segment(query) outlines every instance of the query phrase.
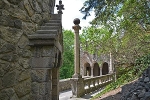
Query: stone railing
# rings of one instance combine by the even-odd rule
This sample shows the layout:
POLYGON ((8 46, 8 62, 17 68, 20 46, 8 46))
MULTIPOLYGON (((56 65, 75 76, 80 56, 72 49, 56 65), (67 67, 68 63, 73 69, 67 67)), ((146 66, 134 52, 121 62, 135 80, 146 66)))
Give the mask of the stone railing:
POLYGON ((59 80, 59 91, 61 92, 62 91, 71 89, 71 87, 70 78, 66 79, 59 80))
POLYGON ((115 73, 111 74, 109 74, 101 76, 86 78, 84 78, 84 94, 86 94, 99 89, 107 85, 113 81, 114 81, 114 79, 115 73))

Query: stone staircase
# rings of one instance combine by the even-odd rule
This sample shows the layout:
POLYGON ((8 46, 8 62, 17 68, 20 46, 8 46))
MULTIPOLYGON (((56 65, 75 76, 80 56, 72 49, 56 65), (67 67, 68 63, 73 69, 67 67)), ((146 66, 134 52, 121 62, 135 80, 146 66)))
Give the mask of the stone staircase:
POLYGON ((62 30, 61 15, 59 14, 51 14, 51 18, 50 21, 49 21, 43 25, 41 26, 39 26, 39 27, 35 34, 33 35, 29 35, 30 42, 31 41, 29 45, 35 45, 35 41, 36 43, 36 45, 43 45, 44 42, 44 45, 55 45, 62 53, 62 47, 63 43, 62 36, 62 30))

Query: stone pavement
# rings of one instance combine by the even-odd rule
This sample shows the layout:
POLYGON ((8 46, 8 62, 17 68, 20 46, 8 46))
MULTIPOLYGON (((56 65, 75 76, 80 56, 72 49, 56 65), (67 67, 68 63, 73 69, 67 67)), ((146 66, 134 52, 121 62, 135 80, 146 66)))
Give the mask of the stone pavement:
POLYGON ((103 90, 103 89, 104 88, 100 89, 97 91, 95 91, 89 94, 87 94, 80 98, 72 98, 72 91, 70 90, 65 91, 61 92, 60 91, 59 100, 89 100, 94 96, 99 93, 103 90))

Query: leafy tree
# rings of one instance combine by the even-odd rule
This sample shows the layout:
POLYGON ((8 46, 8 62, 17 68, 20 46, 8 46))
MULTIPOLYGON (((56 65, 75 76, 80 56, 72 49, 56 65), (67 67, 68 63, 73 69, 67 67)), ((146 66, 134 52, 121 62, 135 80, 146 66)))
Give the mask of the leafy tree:
POLYGON ((70 30, 63 30, 63 40, 64 48, 63 52, 64 50, 63 55, 63 65, 60 69, 60 77, 61 79, 70 78, 72 77, 74 69, 74 50, 73 52, 74 48, 74 35, 72 31, 70 30))
POLYGON ((106 49, 102 49, 104 50, 111 50, 113 53, 117 62, 128 63, 134 63, 136 58, 137 58, 145 54, 150 52, 150 46, 149 44, 150 40, 148 39, 150 36, 148 33, 150 29, 150 2, 147 0, 86 0, 83 7, 82 7, 80 11, 85 14, 84 18, 86 18, 89 14, 90 16, 90 11, 94 9, 95 13, 95 17, 93 21, 92 20, 92 24, 96 26, 95 28, 97 28, 97 26, 101 26, 104 25, 111 34, 115 34, 108 39, 104 39, 104 41, 105 45, 102 45, 102 43, 103 39, 99 39, 102 41, 98 41, 92 45, 97 45, 97 43, 100 43, 101 47, 106 49))
POLYGON ((81 45, 82 49, 91 53, 92 54, 96 52, 96 49, 98 49, 99 53, 102 52, 109 51, 107 52, 111 51, 108 49, 111 49, 107 47, 110 45, 106 43, 109 42, 110 39, 112 35, 107 28, 103 27, 104 28, 97 28, 93 26, 92 27, 88 27, 84 28, 81 35, 80 34, 81 45))
POLYGON ((105 22, 105 23, 110 20, 113 20, 111 19, 117 15, 126 17, 125 18, 125 19, 129 19, 133 21, 139 22, 139 23, 143 24, 142 26, 144 26, 144 24, 142 23, 149 24, 150 24, 150 4, 149 0, 86 0, 84 3, 83 7, 79 10, 83 13, 85 13, 84 19, 88 16, 90 15, 90 11, 94 9, 95 15, 95 23, 97 23, 99 21, 105 22))

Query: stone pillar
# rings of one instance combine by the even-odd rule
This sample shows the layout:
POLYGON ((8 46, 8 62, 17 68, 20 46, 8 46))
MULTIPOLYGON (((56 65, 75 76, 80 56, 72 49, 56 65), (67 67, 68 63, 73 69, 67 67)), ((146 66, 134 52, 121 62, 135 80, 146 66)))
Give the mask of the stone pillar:
POLYGON ((32 67, 31 74, 31 100, 53 100, 51 99, 52 83, 52 72, 51 67, 54 65, 49 64, 49 58, 51 58, 50 55, 47 55, 43 53, 44 49, 46 49, 45 47, 39 46, 31 46, 32 56, 30 61, 31 69, 32 67))
POLYGON ((91 76, 93 77, 94 76, 93 73, 93 67, 91 67, 91 76))
POLYGON ((84 90, 84 82, 83 84, 84 80, 83 78, 72 78, 70 79, 72 91, 73 96, 71 97, 75 98, 83 96, 85 91, 84 90))
POLYGON ((109 73, 113 73, 113 66, 112 63, 113 65, 112 60, 112 55, 110 51, 110 64, 109 69, 109 73))
POLYGON ((74 20, 74 24, 75 24, 72 28, 74 29, 75 35, 74 48, 75 52, 74 53, 75 58, 74 61, 75 59, 74 63, 75 67, 74 65, 75 70, 74 68, 74 73, 73 78, 77 78, 81 77, 80 72, 80 49, 79 36, 79 30, 82 28, 78 25, 80 24, 80 20, 77 18, 75 19, 74 20))
POLYGON ((100 77, 102 74, 102 67, 104 66, 101 66, 100 69, 100 77))
POLYGON ((80 74, 80 51, 79 36, 79 31, 81 28, 79 25, 80 21, 77 17, 75 20, 74 18, 74 22, 75 26, 74 24, 73 28, 75 32, 75 45, 74 50, 75 48, 75 55, 74 53, 75 59, 75 64, 74 68, 76 68, 74 70, 75 72, 71 79, 70 78, 71 84, 71 85, 73 97, 81 97, 84 93, 84 83, 83 82, 84 80, 80 74))
POLYGON ((30 61, 31 69, 32 67, 31 78, 31 100, 59 100, 59 88, 58 90, 59 81, 58 83, 59 77, 59 68, 61 64, 61 58, 62 50, 62 46, 57 44, 60 44, 58 40, 55 39, 57 38, 52 35, 54 34, 45 34, 46 31, 42 30, 43 34, 36 34, 30 35, 28 36, 29 40, 29 45, 31 46, 32 56, 30 61))

